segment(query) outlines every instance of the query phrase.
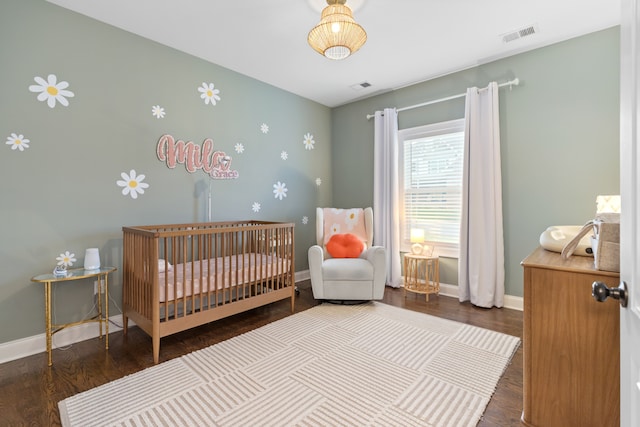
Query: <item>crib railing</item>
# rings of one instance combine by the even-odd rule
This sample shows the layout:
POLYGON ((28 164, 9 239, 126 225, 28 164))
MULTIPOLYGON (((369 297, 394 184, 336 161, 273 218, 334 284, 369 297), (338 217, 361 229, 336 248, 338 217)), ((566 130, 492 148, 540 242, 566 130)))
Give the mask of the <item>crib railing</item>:
POLYGON ((145 318, 166 321, 254 297, 269 292, 294 286, 294 224, 257 221, 176 224, 149 226, 123 227, 124 256, 123 263, 123 305, 131 307, 145 318))

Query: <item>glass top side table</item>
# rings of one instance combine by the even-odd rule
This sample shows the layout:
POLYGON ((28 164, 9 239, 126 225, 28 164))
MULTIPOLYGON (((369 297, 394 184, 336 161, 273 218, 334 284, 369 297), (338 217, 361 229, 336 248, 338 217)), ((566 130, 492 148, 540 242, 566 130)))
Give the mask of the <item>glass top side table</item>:
POLYGON ((45 298, 46 347, 48 356, 48 366, 52 366, 52 336, 63 329, 69 327, 91 322, 99 322, 99 336, 101 340, 103 334, 102 329, 103 323, 105 327, 105 349, 108 349, 108 325, 109 321, 108 308, 109 304, 108 289, 108 275, 117 269, 114 267, 109 267, 105 266, 95 270, 85 270, 84 268, 68 269, 64 275, 55 275, 51 273, 42 274, 32 277, 30 281, 44 283, 45 298), (53 283, 78 280, 89 278, 96 278, 99 283, 104 283, 104 311, 101 290, 97 293, 98 297, 97 308, 98 314, 92 318, 70 323, 53 325, 51 321, 51 288, 53 283))

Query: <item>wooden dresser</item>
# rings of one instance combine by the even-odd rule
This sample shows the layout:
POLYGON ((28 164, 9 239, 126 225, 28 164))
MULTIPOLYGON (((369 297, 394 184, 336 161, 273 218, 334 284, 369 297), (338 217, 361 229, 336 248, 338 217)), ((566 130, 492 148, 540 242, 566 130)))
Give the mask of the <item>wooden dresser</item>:
POLYGON ((522 420, 525 425, 539 427, 568 426, 593 427, 619 426, 619 373, 620 369, 619 352, 619 302, 610 298, 601 303, 595 301, 591 294, 591 286, 594 281, 604 282, 609 287, 618 287, 620 274, 595 270, 592 258, 576 256, 564 261, 559 254, 545 250, 539 247, 522 262, 524 269, 524 319, 523 342, 524 355, 523 376, 523 411, 522 420))

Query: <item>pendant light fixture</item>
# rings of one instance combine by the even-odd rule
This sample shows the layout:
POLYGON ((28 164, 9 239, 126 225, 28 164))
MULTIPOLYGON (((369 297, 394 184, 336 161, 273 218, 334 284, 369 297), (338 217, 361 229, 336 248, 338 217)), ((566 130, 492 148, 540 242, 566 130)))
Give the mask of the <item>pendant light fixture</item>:
POLYGON ((321 21, 308 33, 308 42, 312 48, 329 59, 336 60, 344 59, 362 47, 366 41, 367 37, 365 30, 358 24, 354 21, 351 9, 345 5, 346 0, 327 0, 328 6, 323 9, 321 16, 321 21))

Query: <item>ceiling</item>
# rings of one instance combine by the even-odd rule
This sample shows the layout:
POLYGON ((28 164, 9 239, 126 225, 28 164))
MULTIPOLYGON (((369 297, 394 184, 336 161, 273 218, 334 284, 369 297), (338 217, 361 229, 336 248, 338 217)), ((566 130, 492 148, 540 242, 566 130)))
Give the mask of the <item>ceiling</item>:
POLYGON ((306 40, 309 30, 318 23, 326 0, 47 0, 53 3, 238 72, 330 107, 338 106, 357 100, 591 32, 620 24, 620 0, 347 0, 354 11, 354 18, 368 33, 368 41, 359 51, 343 61, 328 60, 310 48, 306 40), (504 43, 504 36, 532 26, 535 33, 504 43), (363 82, 371 84, 366 88, 360 87, 363 82))

